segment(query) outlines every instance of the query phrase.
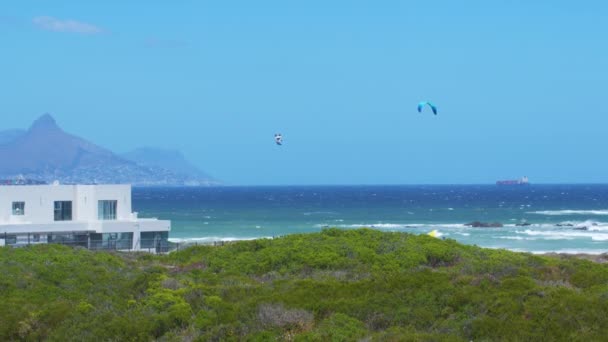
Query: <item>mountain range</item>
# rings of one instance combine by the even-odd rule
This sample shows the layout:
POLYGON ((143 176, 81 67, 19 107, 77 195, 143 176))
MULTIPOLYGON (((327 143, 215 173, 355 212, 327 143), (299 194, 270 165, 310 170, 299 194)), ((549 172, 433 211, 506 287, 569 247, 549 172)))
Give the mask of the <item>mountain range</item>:
POLYGON ((149 186, 218 185, 219 183, 185 159, 179 151, 167 150, 149 147, 136 149, 131 152, 120 155, 62 130, 51 115, 44 114, 34 122, 28 130, 14 130, 0 131, 0 178, 9 179, 21 177, 52 182, 56 180, 62 183, 130 183, 134 185, 149 186))

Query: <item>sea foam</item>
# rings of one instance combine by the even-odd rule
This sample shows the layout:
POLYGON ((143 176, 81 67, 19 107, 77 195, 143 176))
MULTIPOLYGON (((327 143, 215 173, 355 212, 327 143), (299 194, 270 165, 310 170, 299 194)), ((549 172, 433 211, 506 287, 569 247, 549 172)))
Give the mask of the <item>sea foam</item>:
POLYGON ((569 231, 559 230, 547 231, 525 230, 524 232, 516 231, 516 233, 529 235, 532 236, 540 236, 547 240, 572 240, 578 238, 590 238, 594 241, 608 241, 608 234, 604 233, 593 233, 585 231, 569 231))
POLYGON ((547 210, 545 211, 536 211, 526 212, 529 214, 534 214, 552 216, 575 215, 608 215, 608 210, 547 210))
POLYGON ((228 237, 208 236, 210 237, 190 238, 169 238, 168 241, 175 243, 191 243, 210 244, 214 242, 222 242, 243 241, 259 239, 272 239, 272 237, 228 237))

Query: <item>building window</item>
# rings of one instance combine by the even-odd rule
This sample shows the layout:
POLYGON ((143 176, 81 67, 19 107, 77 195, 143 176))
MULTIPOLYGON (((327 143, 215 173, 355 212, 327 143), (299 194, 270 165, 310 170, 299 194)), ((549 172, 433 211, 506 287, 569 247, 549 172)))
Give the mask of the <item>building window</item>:
POLYGON ((127 233, 94 233, 90 234, 90 249, 97 250, 103 249, 118 250, 128 250, 132 249, 133 239, 133 232, 127 233))
POLYGON ((98 202, 98 219, 101 220, 116 220, 117 202, 117 200, 101 200, 99 201, 98 202))
POLYGON ((165 232, 141 232, 140 237, 140 247, 143 248, 151 249, 153 248, 157 250, 157 252, 168 251, 168 232, 164 231, 165 232))
POLYGON ((24 215, 25 202, 12 202, 12 215, 24 215))
POLYGON ((54 220, 57 221, 68 221, 72 220, 72 202, 70 201, 55 201, 54 204, 54 220))
POLYGON ((88 236, 86 233, 73 232, 69 233, 64 233, 48 234, 48 243, 53 243, 66 245, 73 246, 78 246, 86 248, 88 247, 88 236))
POLYGON ((9 245, 13 245, 17 243, 17 236, 15 235, 5 235, 5 244, 9 245))

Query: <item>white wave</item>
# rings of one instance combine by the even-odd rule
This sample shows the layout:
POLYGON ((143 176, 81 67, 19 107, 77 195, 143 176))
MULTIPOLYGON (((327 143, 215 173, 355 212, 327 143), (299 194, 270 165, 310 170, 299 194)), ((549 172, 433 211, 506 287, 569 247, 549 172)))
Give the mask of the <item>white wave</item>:
POLYGON ((417 223, 413 224, 408 224, 407 227, 410 228, 461 228, 463 229, 470 228, 460 223, 448 223, 444 224, 436 223, 417 223))
POLYGON ((524 253, 528 252, 528 250, 521 248, 514 248, 496 247, 489 247, 487 248, 496 249, 504 249, 515 252, 524 252, 524 253))
POLYGON ((501 246, 487 246, 484 248, 497 249, 503 249, 511 251, 516 252, 530 253, 539 255, 546 254, 552 254, 556 253, 561 254, 581 254, 598 255, 608 253, 608 249, 567 249, 545 250, 531 250, 524 248, 509 248, 501 246))
POLYGON ((354 225, 343 225, 349 228, 360 227, 366 227, 384 229, 396 229, 413 228, 417 228, 422 227, 422 225, 414 224, 404 224, 384 223, 378 223, 374 224, 354 225))
POLYGON ((608 234, 604 233, 591 233, 587 231, 563 231, 565 230, 557 231, 545 231, 525 230, 524 232, 516 231, 516 233, 525 234, 532 236, 541 236, 548 240, 572 240, 578 238, 590 238, 594 241, 608 241, 608 234))
POLYGON ((449 224, 432 224, 435 226, 439 227, 452 228, 456 228, 469 229, 470 227, 463 225, 465 224, 460 223, 456 224, 453 223, 449 224))
POLYGON ((194 243, 209 244, 215 242, 223 242, 240 241, 260 239, 272 239, 272 237, 231 237, 223 237, 211 236, 209 237, 185 238, 169 238, 168 241, 175 243, 194 243))
POLYGON ((587 220, 585 221, 563 221, 554 225, 559 227, 568 228, 586 228, 591 231, 591 230, 595 230, 599 231, 604 230, 608 230, 608 222, 604 222, 591 220, 587 220))
POLYGON ((497 238, 501 239, 514 240, 537 240, 534 238, 525 237, 519 236, 498 236, 497 238))
POLYGON ((608 231, 608 223, 588 220, 587 221, 579 222, 572 223, 572 227, 575 229, 591 231, 608 231))
POLYGON ((407 224, 395 223, 360 223, 356 224, 316 224, 315 227, 318 228, 332 227, 343 228, 360 228, 367 227, 365 228, 388 229, 404 229, 427 228, 462 228, 464 229, 469 228, 460 223, 456 224, 452 223, 450 224, 428 223, 411 223, 407 224))
POLYGON ((402 224, 380 223, 362 223, 360 224, 316 224, 315 227, 320 228, 330 227, 345 228, 370 228, 391 229, 395 229, 414 228, 423 227, 418 225, 412 224, 402 224))
POLYGON ((552 216, 569 215, 608 215, 608 210, 548 210, 546 211, 536 211, 526 212, 529 214, 535 214, 552 216))
POLYGON ((542 250, 532 251, 529 253, 538 254, 558 253, 563 254, 589 254, 596 255, 603 254, 608 252, 608 249, 560 249, 556 250, 542 250))

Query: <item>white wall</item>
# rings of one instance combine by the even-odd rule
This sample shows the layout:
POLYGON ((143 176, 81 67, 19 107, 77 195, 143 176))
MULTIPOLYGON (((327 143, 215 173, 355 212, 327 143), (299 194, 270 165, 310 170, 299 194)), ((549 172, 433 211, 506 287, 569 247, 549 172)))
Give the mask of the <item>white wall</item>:
POLYGON ((38 185, 16 186, 0 186, 0 224, 27 223, 49 223, 54 222, 54 201, 72 201, 72 221, 90 221, 97 220, 98 200, 117 200, 117 220, 131 220, 131 185, 38 185), (12 216, 12 202, 25 201, 25 215, 12 216))
POLYGON ((73 215, 72 219, 75 221, 86 221, 92 219, 97 219, 97 205, 95 199, 95 186, 77 185, 74 188, 73 211, 72 213, 73 215))
POLYGON ((0 186, 0 237, 5 234, 22 234, 26 233, 41 234, 78 231, 83 232, 112 233, 133 232, 133 248, 137 248, 140 241, 140 232, 153 231, 170 231, 171 221, 151 219, 139 219, 131 213, 131 185, 43 185, 21 186, 0 186), (98 200, 117 200, 117 220, 98 220, 98 200), (54 221, 54 201, 72 201, 72 221, 54 221), (25 202, 25 215, 12 215, 12 202, 25 202))
MULTIPOLYGON (((117 200, 117 220, 129 220, 131 217, 132 204, 131 206, 131 185, 104 185, 102 186, 85 186, 87 187, 93 187, 95 195, 94 208, 95 218, 97 218, 97 201, 102 200, 117 200)), ((80 187, 85 187, 83 186, 77 186, 80 187)))
POLYGON ((36 186, 0 186, 0 223, 16 223, 20 222, 37 223, 46 223, 54 221, 54 201, 65 200, 73 200, 74 196, 74 186, 51 186, 47 185, 41 186, 36 186), (22 201, 25 202, 24 216, 12 216, 12 202, 22 201))

